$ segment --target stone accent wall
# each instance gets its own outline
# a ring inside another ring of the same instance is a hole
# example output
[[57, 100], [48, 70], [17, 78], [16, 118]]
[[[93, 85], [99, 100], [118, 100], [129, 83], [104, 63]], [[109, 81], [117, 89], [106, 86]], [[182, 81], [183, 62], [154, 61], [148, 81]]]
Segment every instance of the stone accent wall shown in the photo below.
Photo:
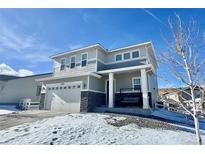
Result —
[[81, 93], [81, 97], [80, 112], [91, 112], [95, 107], [99, 107], [106, 104], [105, 97], [106, 99], [106, 95], [102, 93], [95, 92], [89, 91], [82, 91]]

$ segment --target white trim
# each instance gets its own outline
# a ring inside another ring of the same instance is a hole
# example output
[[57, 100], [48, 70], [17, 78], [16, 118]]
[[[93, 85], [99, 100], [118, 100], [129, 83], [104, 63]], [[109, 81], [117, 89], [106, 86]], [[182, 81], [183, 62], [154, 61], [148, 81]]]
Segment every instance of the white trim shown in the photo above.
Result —
[[[88, 52], [84, 52], [80, 54], [81, 58], [80, 63], [81, 68], [84, 68], [88, 66]], [[86, 60], [86, 65], [84, 66], [82, 66], [82, 56], [85, 55], [86, 55], [87, 59]]]
[[94, 76], [99, 78], [103, 77], [102, 76], [93, 72], [94, 73], [86, 72], [84, 73], [75, 75], [75, 74], [72, 76], [65, 75], [63, 76], [64, 75], [60, 76], [47, 77], [45, 78], [36, 79], [34, 80], [38, 82], [43, 81], [47, 81], [60, 79], [69, 78], [77, 77], [81, 76], [85, 76], [89, 75]]
[[87, 89], [84, 89], [80, 91], [89, 91], [98, 93], [102, 93], [105, 94], [105, 92], [96, 90]]
[[148, 42], [146, 42], [138, 44], [132, 45], [125, 47], [115, 49], [108, 51], [110, 52], [114, 52], [122, 50], [131, 48], [145, 45], [153, 43], [150, 41]]
[[89, 91], [90, 87], [90, 76], [88, 75], [87, 81], [88, 79], [87, 84], [87, 88]]
[[99, 74], [104, 74], [118, 72], [122, 72], [134, 70], [140, 69], [151, 68], [152, 65], [150, 63], [149, 65], [145, 65], [135, 66], [122, 68], [114, 69], [105, 70], [101, 71], [98, 71]]
[[[74, 55], [70, 57], [70, 67], [68, 68], [72, 69], [76, 68], [76, 55]], [[73, 68], [71, 68], [72, 58], [75, 57], [75, 67]]]
[[[109, 79], [106, 79], [105, 82], [105, 88], [106, 100], [106, 104], [110, 103], [107, 101], [107, 94], [108, 96], [107, 91], [107, 81], [109, 81]], [[114, 94], [115, 94], [117, 90], [116, 86], [117, 87], [116, 83], [116, 79], [114, 77], [113, 81], [114, 79]], [[108, 84], [108, 86], [109, 86], [109, 85]]]
[[[60, 61], [60, 71], [65, 71], [66, 71], [66, 58], [61, 58]], [[62, 70], [61, 69], [62, 62], [61, 64], [62, 60], [65, 60], [65, 65], [64, 63], [65, 67], [64, 65], [65, 68]]]
[[[151, 45], [153, 48], [152, 41], [148, 41], [150, 42], [146, 42], [138, 44], [132, 45], [125, 47], [114, 49], [110, 50], [106, 50], [104, 47], [99, 44], [89, 45], [91, 46], [84, 47], [77, 49], [76, 49], [62, 53], [57, 54], [49, 57], [52, 58], [52, 59], [60, 56], [68, 55], [72, 53], [78, 52], [83, 50], [88, 49], [95, 47], [99, 47], [106, 53], [110, 53], [122, 50], [131, 48], [135, 47], [142, 46], [146, 45], [151, 44]], [[153, 49], [154, 51], [154, 48]]]
[[105, 51], [107, 50], [102, 46], [99, 44], [95, 44], [93, 45], [89, 45], [91, 46], [84, 47], [77, 49], [72, 50], [62, 53], [57, 54], [49, 57], [52, 58], [52, 59], [60, 56], [68, 55], [72, 53], [79, 52], [83, 50], [88, 49], [95, 47], [99, 47]]
[[[137, 76], [139, 77], [132, 77], [132, 88], [134, 88], [134, 79], [140, 79], [140, 86], [142, 86], [141, 79], [141, 77]], [[132, 91], [138, 91], [136, 90], [132, 89], [134, 90]]]
[[93, 72], [89, 74], [94, 77], [95, 77], [100, 79], [102, 76]]
[[96, 69], [95, 69], [97, 73], [98, 64], [98, 60], [97, 62], [98, 56], [98, 50], [96, 48], [96, 59], [95, 57], [96, 61]]

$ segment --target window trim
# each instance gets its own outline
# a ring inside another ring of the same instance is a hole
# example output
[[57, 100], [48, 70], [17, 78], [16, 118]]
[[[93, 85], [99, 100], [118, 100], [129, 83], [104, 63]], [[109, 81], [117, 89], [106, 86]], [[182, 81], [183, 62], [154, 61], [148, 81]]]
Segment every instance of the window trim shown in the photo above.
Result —
[[[120, 54], [116, 54], [115, 57], [115, 62], [123, 61], [123, 58], [122, 53]], [[117, 61], [116, 57], [118, 56], [121, 55], [121, 60], [119, 60]]]
[[[135, 59], [141, 57], [139, 48], [138, 50], [135, 50], [131, 52], [132, 55], [132, 59]], [[138, 52], [139, 54], [139, 56], [137, 57], [133, 57], [133, 54], [134, 52]]]
[[135, 90], [134, 87], [134, 80], [136, 79], [140, 79], [140, 85], [142, 89], [141, 77], [132, 77], [132, 85], [133, 91], [137, 91], [139, 90]]
[[[131, 54], [130, 53], [132, 52], [124, 52], [123, 55], [123, 60], [126, 61], [133, 59], [131, 58]], [[130, 57], [129, 55], [129, 59], [125, 59], [124, 56], [124, 54], [126, 54], [129, 53]]]
[[[81, 65], [79, 66], [83, 67], [86, 67], [88, 64], [88, 52], [83, 52], [85, 53], [81, 53]], [[83, 58], [82, 60], [83, 55], [87, 55], [86, 58], [87, 56], [86, 61], [86, 65], [84, 66], [82, 66]]]
[[[76, 66], [76, 55], [72, 56], [70, 58], [70, 69], [74, 69]], [[75, 64], [73, 68], [71, 68], [72, 60], [73, 57], [75, 57]]]
[[[60, 61], [60, 71], [65, 71], [66, 69], [66, 58], [61, 58]], [[61, 64], [62, 60], [65, 60], [64, 69], [61, 69], [62, 63]]]

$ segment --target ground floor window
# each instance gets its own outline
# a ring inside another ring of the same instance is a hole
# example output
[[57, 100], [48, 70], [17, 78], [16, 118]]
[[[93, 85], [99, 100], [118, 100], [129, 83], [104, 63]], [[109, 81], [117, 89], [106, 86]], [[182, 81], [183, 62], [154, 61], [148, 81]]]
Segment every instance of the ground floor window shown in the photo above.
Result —
[[140, 78], [135, 77], [137, 78], [132, 78], [132, 86], [133, 90], [137, 91], [141, 91], [141, 82]]

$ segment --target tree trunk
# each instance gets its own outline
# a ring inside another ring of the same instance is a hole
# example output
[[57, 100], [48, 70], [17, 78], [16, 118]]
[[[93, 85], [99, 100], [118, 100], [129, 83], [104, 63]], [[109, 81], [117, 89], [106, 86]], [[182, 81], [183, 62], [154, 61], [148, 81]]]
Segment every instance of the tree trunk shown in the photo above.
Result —
[[202, 143], [202, 142], [199, 129], [199, 120], [197, 116], [194, 116], [195, 129], [196, 135], [196, 140], [198, 145], [201, 145]]

